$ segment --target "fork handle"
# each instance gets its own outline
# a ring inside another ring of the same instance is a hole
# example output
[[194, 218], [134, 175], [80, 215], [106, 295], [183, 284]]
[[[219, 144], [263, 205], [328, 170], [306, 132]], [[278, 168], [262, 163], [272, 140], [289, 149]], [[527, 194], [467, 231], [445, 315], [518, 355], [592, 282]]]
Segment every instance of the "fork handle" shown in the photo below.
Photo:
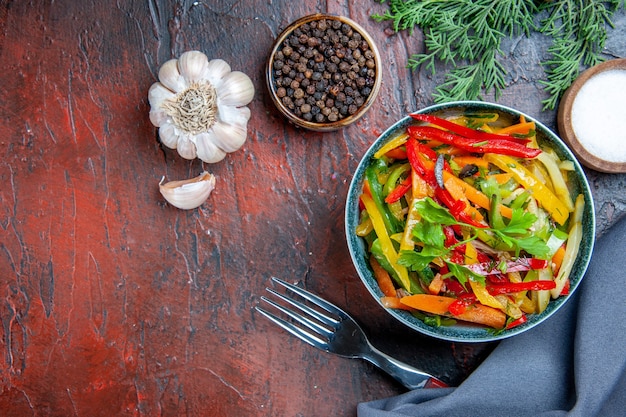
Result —
[[424, 388], [440, 388], [449, 387], [446, 383], [425, 372], [421, 371], [382, 352], [370, 345], [370, 354], [362, 357], [383, 370], [410, 390]]

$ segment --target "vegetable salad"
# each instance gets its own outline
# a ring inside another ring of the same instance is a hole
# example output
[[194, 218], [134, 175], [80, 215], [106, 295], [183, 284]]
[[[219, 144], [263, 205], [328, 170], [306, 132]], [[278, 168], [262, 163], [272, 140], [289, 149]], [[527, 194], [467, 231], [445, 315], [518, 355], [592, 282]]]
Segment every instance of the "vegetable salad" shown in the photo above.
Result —
[[496, 114], [479, 113], [445, 118], [423, 114], [411, 114], [416, 122], [377, 151], [367, 169], [360, 199], [360, 221], [355, 233], [366, 240], [370, 265], [383, 295], [381, 301], [388, 308], [408, 310], [427, 324], [437, 326], [468, 322], [495, 329], [508, 329], [525, 323], [529, 315], [543, 313], [551, 299], [568, 295], [569, 279], [582, 239], [583, 194], [573, 195], [568, 187], [568, 172], [575, 169], [571, 161], [562, 161], [552, 149], [538, 146], [534, 123], [523, 118], [505, 126]]

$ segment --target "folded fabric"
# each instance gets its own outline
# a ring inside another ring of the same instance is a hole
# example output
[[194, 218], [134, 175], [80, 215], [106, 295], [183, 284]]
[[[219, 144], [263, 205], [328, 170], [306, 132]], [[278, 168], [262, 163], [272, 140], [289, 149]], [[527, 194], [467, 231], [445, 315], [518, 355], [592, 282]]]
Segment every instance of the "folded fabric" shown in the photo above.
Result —
[[551, 318], [522, 334], [502, 341], [477, 369], [458, 388], [428, 389], [415, 390], [396, 397], [359, 404], [357, 410], [358, 417], [433, 416], [566, 416], [603, 417], [626, 416], [626, 218], [621, 218], [596, 244], [587, 273], [573, 297]]

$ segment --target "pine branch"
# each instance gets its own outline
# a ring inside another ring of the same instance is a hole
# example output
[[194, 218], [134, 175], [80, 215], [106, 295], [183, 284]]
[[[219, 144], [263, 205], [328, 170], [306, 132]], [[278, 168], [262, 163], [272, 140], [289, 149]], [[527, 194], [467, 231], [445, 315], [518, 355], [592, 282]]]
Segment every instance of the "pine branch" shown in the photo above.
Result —
[[557, 0], [541, 2], [539, 6], [531, 0], [383, 0], [389, 7], [384, 14], [372, 16], [377, 21], [391, 21], [395, 31], [421, 29], [424, 34], [425, 52], [411, 55], [408, 61], [408, 67], [414, 70], [422, 66], [435, 74], [437, 61], [455, 67], [446, 77], [433, 96], [436, 102], [455, 100], [474, 100], [493, 90], [497, 98], [505, 87], [505, 71], [500, 62], [502, 55], [499, 47], [503, 38], [522, 35], [529, 36], [533, 32], [540, 32], [553, 38], [553, 43], [547, 51], [551, 58], [542, 63], [546, 73], [546, 79], [541, 81], [550, 97], [543, 102], [545, 108], [554, 109], [563, 93], [579, 74], [583, 66], [591, 67], [602, 60], [601, 54], [607, 38], [607, 28], [612, 26], [611, 18], [616, 10], [625, 5], [626, 0], [597, 1], [587, 0]]

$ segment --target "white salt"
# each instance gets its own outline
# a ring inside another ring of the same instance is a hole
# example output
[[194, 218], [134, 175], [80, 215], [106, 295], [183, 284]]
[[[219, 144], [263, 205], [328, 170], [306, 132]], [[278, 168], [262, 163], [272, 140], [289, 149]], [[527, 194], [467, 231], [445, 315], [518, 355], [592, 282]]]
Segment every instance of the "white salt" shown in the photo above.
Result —
[[611, 162], [626, 162], [626, 70], [617, 69], [601, 72], [593, 76], [581, 87], [572, 104], [572, 125], [575, 135], [582, 146], [590, 153], [601, 159]]

